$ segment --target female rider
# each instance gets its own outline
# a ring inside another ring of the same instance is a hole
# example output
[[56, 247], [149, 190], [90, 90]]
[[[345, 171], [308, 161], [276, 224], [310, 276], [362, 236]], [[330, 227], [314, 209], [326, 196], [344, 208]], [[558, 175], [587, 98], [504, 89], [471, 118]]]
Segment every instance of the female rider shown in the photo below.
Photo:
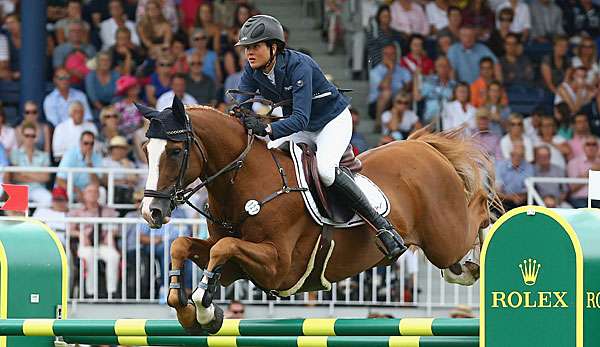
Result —
[[[283, 107], [284, 114], [292, 114], [287, 118], [268, 125], [257, 117], [245, 117], [244, 126], [258, 136], [268, 136], [271, 140], [269, 147], [274, 148], [289, 140], [316, 145], [317, 149], [316, 153], [319, 176], [322, 182], [349, 203], [350, 207], [377, 229], [377, 235], [384, 246], [389, 259], [396, 260], [406, 249], [402, 239], [390, 222], [376, 211], [351, 177], [338, 167], [340, 160], [350, 141], [352, 133], [352, 119], [348, 108], [349, 102], [325, 77], [317, 63], [307, 55], [286, 48], [283, 29], [279, 21], [273, 17], [265, 15], [257, 15], [248, 19], [241, 28], [236, 46], [243, 46], [248, 63], [243, 70], [239, 87], [240, 91], [251, 92], [258, 90], [263, 97], [274, 102], [291, 99], [293, 104]], [[240, 96], [240, 101], [248, 100], [249, 96]]]

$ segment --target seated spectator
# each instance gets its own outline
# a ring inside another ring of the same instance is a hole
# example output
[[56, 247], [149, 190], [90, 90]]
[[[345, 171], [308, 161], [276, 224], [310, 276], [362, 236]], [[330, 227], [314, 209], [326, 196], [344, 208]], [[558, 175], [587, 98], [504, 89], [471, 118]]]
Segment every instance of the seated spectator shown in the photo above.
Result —
[[590, 90], [587, 86], [586, 80], [587, 70], [582, 66], [581, 66], [574, 69], [573, 73], [562, 82], [559, 87], [553, 103], [557, 105], [564, 101], [568, 105], [570, 113], [576, 113], [582, 110], [587, 113], [591, 113], [592, 106], [592, 102], [595, 98], [598, 90]]
[[3, 108], [0, 103], [0, 143], [3, 147], [7, 154], [10, 155], [11, 151], [17, 148], [17, 139], [15, 129], [8, 125], [7, 122], [6, 115]]
[[112, 64], [111, 68], [121, 75], [131, 75], [135, 74], [136, 67], [142, 64], [144, 60], [144, 54], [140, 47], [134, 44], [131, 39], [131, 31], [125, 27], [121, 27], [116, 30], [115, 37], [115, 44], [108, 49], [108, 51], [111, 56], [111, 60]]
[[85, 94], [81, 91], [70, 86], [70, 76], [66, 69], [62, 68], [55, 69], [54, 78], [54, 83], [55, 87], [51, 93], [46, 96], [43, 103], [44, 113], [47, 121], [54, 127], [69, 118], [69, 107], [72, 102], [78, 101], [84, 106], [84, 120], [88, 121], [92, 121], [92, 113]]
[[[98, 168], [102, 167], [102, 159], [101, 155], [94, 151], [95, 134], [90, 131], [85, 131], [81, 134], [79, 146], [71, 148], [65, 153], [59, 164], [59, 168]], [[93, 172], [87, 173], [72, 173], [73, 187], [75, 195], [76, 201], [82, 201], [82, 193], [84, 188], [91, 184], [98, 185], [100, 181], [98, 175]], [[56, 178], [56, 186], [67, 189], [67, 179], [69, 175], [66, 171], [58, 171]]]
[[77, 147], [79, 138], [84, 131], [88, 131], [97, 134], [97, 130], [95, 126], [92, 122], [84, 121], [84, 108], [81, 102], [77, 101], [73, 101], [69, 107], [69, 114], [70, 118], [60, 123], [56, 128], [53, 135], [52, 147], [53, 151], [53, 156], [56, 161], [60, 160], [66, 151], [72, 148]]
[[[50, 158], [48, 154], [35, 148], [36, 139], [38, 131], [33, 123], [25, 123], [21, 128], [21, 134], [24, 140], [23, 144], [19, 147], [11, 151], [10, 155], [10, 159], [12, 166], [23, 167], [46, 167], [50, 166]], [[12, 176], [12, 183], [29, 185], [29, 200], [37, 203], [43, 206], [49, 206], [51, 201], [51, 195], [45, 185], [51, 180], [49, 172], [15, 172]]]
[[464, 24], [472, 26], [476, 28], [478, 32], [476, 36], [479, 41], [486, 41], [490, 38], [491, 31], [494, 26], [494, 13], [486, 0], [472, 0], [474, 1], [469, 1], [467, 7], [463, 11]]
[[447, 102], [451, 99], [456, 83], [452, 78], [452, 70], [448, 58], [444, 56], [439, 56], [435, 62], [435, 73], [429, 76], [425, 76], [422, 82], [417, 80], [413, 81], [413, 93], [414, 97], [417, 102], [424, 101], [424, 110], [422, 119], [425, 123], [429, 123], [436, 117], [438, 117], [442, 109], [443, 104]]
[[[200, 104], [214, 106], [216, 103], [216, 87], [212, 79], [203, 73], [203, 61], [201, 55], [194, 54], [189, 56], [190, 73], [185, 76], [185, 89], [189, 94], [193, 98]], [[226, 54], [225, 65], [226, 71], [236, 74], [241, 78], [241, 74], [237, 68], [238, 66], [238, 62], [237, 57], [232, 57], [232, 53]], [[237, 88], [239, 84], [239, 78], [236, 84], [227, 86], [228, 80], [226, 81], [225, 91], [229, 88]]]
[[[151, 9], [153, 13], [150, 17], [151, 17], [151, 21], [154, 21], [154, 16], [156, 16], [156, 12], [160, 12], [168, 22], [171, 31], [174, 33], [179, 29], [179, 22], [177, 6], [175, 0], [137, 0], [137, 5], [134, 16], [130, 15], [132, 18], [135, 17], [138, 24], [141, 19], [145, 17], [148, 9]], [[151, 1], [158, 5], [158, 11], [154, 10], [156, 9], [148, 5]]]
[[143, 15], [137, 14], [137, 31], [142, 44], [148, 51], [159, 49], [161, 45], [170, 46], [173, 32], [169, 23], [161, 10], [161, 3], [157, 0], [147, 0], [145, 6], [145, 10]]
[[[559, 178], [566, 177], [566, 168], [564, 167], [560, 168], [552, 163], [552, 149], [547, 145], [542, 145], [535, 148], [535, 160], [534, 173], [536, 177], [544, 177]], [[544, 197], [547, 196], [552, 196], [558, 199], [558, 204], [562, 204], [566, 200], [568, 192], [568, 187], [566, 184], [556, 183], [536, 183], [535, 187], [540, 196]]]
[[401, 66], [408, 69], [412, 74], [420, 77], [424, 75], [430, 75], [433, 71], [433, 62], [427, 55], [427, 53], [424, 49], [425, 38], [423, 36], [416, 34], [412, 34], [408, 40], [409, 50], [408, 54], [401, 58]]
[[181, 100], [184, 105], [198, 104], [195, 98], [186, 92], [186, 75], [181, 73], [177, 73], [172, 76], [170, 85], [171, 89], [160, 96], [157, 101], [156, 106], [157, 110], [161, 111], [168, 107], [171, 107], [174, 97], [177, 96]]
[[499, 161], [496, 165], [496, 182], [498, 194], [502, 201], [504, 207], [507, 211], [514, 208], [527, 204], [527, 189], [525, 184], [525, 180], [534, 175], [534, 168], [530, 163], [524, 160], [525, 148], [522, 143], [515, 142], [510, 152], [509, 159]]
[[395, 0], [390, 4], [391, 20], [390, 26], [407, 37], [412, 34], [420, 34], [426, 37], [429, 33], [429, 24], [424, 11], [420, 4], [411, 0]]
[[571, 64], [567, 55], [568, 51], [568, 38], [564, 36], [557, 36], [554, 40], [552, 54], [544, 57], [541, 64], [541, 73], [546, 90], [555, 95], [558, 91], [559, 86], [565, 78], [567, 72]]
[[221, 47], [221, 37], [223, 30], [222, 25], [214, 20], [214, 11], [211, 3], [202, 3], [197, 9], [195, 13], [193, 25], [185, 28], [187, 34], [189, 35], [193, 34], [194, 29], [197, 28], [203, 29], [206, 33], [208, 37], [208, 48], [218, 53], [222, 52]]
[[34, 125], [37, 130], [37, 135], [35, 144], [37, 149], [45, 152], [50, 156], [51, 146], [51, 133], [49, 125], [47, 123], [40, 120], [40, 115], [39, 108], [36, 102], [29, 100], [24, 103], [23, 107], [24, 111], [22, 123], [16, 128], [17, 141], [19, 145], [23, 145], [24, 139], [22, 136], [22, 126], [26, 123], [30, 123]]
[[597, 46], [593, 38], [589, 37], [583, 37], [581, 40], [575, 51], [576, 55], [572, 58], [571, 63], [573, 68], [583, 67], [587, 70], [586, 80], [586, 85], [589, 89], [593, 89], [597, 88], [600, 77], [600, 66], [598, 61]]
[[479, 63], [479, 75], [477, 79], [471, 83], [470, 87], [471, 99], [471, 104], [475, 107], [479, 107], [484, 105], [487, 98], [487, 90], [488, 86], [491, 82], [495, 80], [494, 71], [494, 61], [489, 57], [483, 57]]
[[459, 82], [454, 89], [453, 96], [453, 101], [446, 103], [441, 116], [442, 124], [442, 129], [446, 130], [462, 126], [466, 126], [465, 130], [469, 133], [469, 130], [475, 128], [475, 113], [476, 109], [470, 104], [470, 95], [469, 86], [463, 82]]
[[524, 134], [523, 119], [522, 115], [513, 112], [509, 117], [508, 126], [509, 126], [508, 133], [502, 137], [500, 142], [501, 158], [505, 160], [509, 160], [515, 143], [519, 143], [523, 147], [524, 157], [527, 162], [532, 162], [534, 158], [533, 155], [533, 140], [528, 137]]
[[342, 35], [339, 35], [347, 28], [344, 28], [345, 23], [341, 20], [342, 8], [342, 2], [335, 0], [324, 0], [325, 10], [325, 24], [327, 35], [327, 54], [335, 54], [335, 48], [342, 39]]
[[[99, 230], [98, 235], [99, 245], [94, 242], [94, 224], [77, 223], [73, 223], [70, 227], [70, 231], [79, 237], [78, 255], [84, 262], [87, 269], [85, 279], [85, 293], [87, 297], [92, 296], [96, 290], [100, 291], [102, 289], [94, 287], [94, 262], [101, 260], [105, 263], [106, 269], [104, 273], [106, 277], [106, 289], [108, 294], [116, 297], [119, 278], [120, 260], [120, 254], [116, 247], [115, 238], [120, 230], [114, 225], [104, 223], [99, 225]], [[99, 187], [95, 184], [89, 184], [83, 188], [83, 207], [73, 210], [68, 213], [68, 217], [106, 217], [113, 218], [118, 217], [118, 213], [114, 209], [102, 206], [98, 203], [99, 195]], [[96, 275], [100, 277], [100, 272]]]
[[447, 26], [438, 31], [436, 35], [438, 39], [445, 36], [449, 36], [451, 40], [451, 43], [457, 43], [460, 39], [460, 29], [463, 21], [462, 14], [460, 8], [453, 6], [449, 6], [447, 10], [448, 23]]
[[102, 48], [104, 51], [115, 44], [115, 35], [118, 28], [125, 27], [130, 30], [132, 42], [136, 45], [141, 44], [136, 33], [135, 23], [127, 19], [121, 0], [109, 0], [108, 5], [110, 16], [110, 18], [106, 19], [100, 23], [100, 38], [102, 42]]
[[369, 74], [369, 112], [372, 118], [376, 119], [377, 130], [381, 124], [380, 120], [381, 114], [387, 106], [393, 96], [401, 90], [406, 89], [412, 78], [410, 72], [399, 64], [396, 46], [390, 43], [383, 48], [383, 61], [372, 69]]
[[8, 42], [9, 58], [10, 78], [14, 80], [20, 79], [20, 53], [22, 44], [21, 35], [21, 27], [20, 18], [17, 13], [10, 13], [4, 19], [4, 25], [3, 25]]
[[190, 48], [187, 52], [189, 56], [193, 54], [199, 56], [203, 62], [203, 73], [210, 77], [217, 85], [222, 83], [223, 79], [219, 58], [213, 50], [208, 49], [208, 35], [201, 29], [195, 29], [193, 33], [190, 37]]
[[101, 150], [100, 152], [104, 155], [109, 155], [109, 145], [111, 140], [115, 137], [121, 135], [119, 129], [120, 115], [113, 106], [106, 106], [101, 110], [100, 115], [101, 129], [98, 135], [97, 142], [99, 142]]
[[[598, 140], [592, 136], [588, 136], [585, 141], [583, 150], [585, 155], [576, 157], [570, 160], [567, 167], [568, 177], [575, 178], [588, 178], [589, 170], [600, 170], [600, 161], [598, 149]], [[569, 203], [575, 208], [580, 208], [587, 207], [588, 199], [588, 188], [587, 184], [570, 184], [570, 194]]]
[[51, 202], [50, 206], [43, 206], [36, 208], [32, 216], [33, 218], [38, 219], [46, 223], [56, 234], [64, 246], [66, 246], [66, 223], [57, 221], [58, 220], [64, 220], [68, 212], [68, 198], [66, 189], [60, 187], [56, 187], [52, 190], [51, 197]]
[[390, 44], [394, 44], [400, 47], [403, 45], [403, 39], [402, 34], [390, 26], [391, 18], [390, 9], [388, 5], [380, 5], [374, 19], [371, 23], [370, 30], [367, 31], [367, 45], [368, 55], [370, 63], [369, 68], [373, 68], [382, 62], [383, 52], [384, 47]]
[[567, 103], [566, 102], [562, 102], [554, 106], [554, 117], [558, 123], [558, 128], [557, 133], [561, 135], [564, 139], [570, 140], [573, 135], [573, 130], [571, 126], [572, 120], [572, 114]]
[[90, 30], [90, 24], [83, 20], [82, 15], [82, 4], [80, 0], [67, 0], [66, 13], [67, 16], [57, 21], [54, 28], [57, 44], [61, 44], [66, 42], [69, 32], [69, 24], [73, 21], [79, 21], [83, 24], [82, 33], [85, 42], [89, 42], [88, 41]]
[[[242, 70], [243, 67], [247, 61], [244, 54], [237, 54], [233, 51], [230, 50], [225, 53], [224, 58], [224, 71], [226, 76], [223, 88], [225, 92], [231, 89], [237, 89], [241, 80]], [[191, 89], [190, 80], [188, 80], [187, 85], [191, 95], [195, 97], [201, 104], [202, 102], [198, 96], [195, 96]], [[225, 95], [224, 100], [226, 103], [230, 103], [233, 101], [233, 97], [229, 95]]]
[[478, 108], [475, 114], [476, 122], [476, 127], [473, 132], [473, 139], [479, 142], [489, 157], [493, 159], [499, 156], [499, 150], [500, 136], [496, 133], [490, 130], [491, 117], [491, 113], [488, 109], [484, 108]]
[[113, 106], [120, 116], [119, 132], [124, 135], [129, 139], [135, 131], [135, 130], [139, 128], [142, 123], [143, 117], [135, 105], [136, 102], [141, 103], [139, 98], [140, 88], [138, 80], [134, 77], [130, 75], [120, 77], [117, 81], [117, 95], [124, 97]]
[[170, 54], [174, 57], [173, 60], [174, 65], [172, 71], [174, 73], [188, 73], [190, 68], [188, 60], [188, 56], [186, 50], [186, 45], [187, 39], [181, 35], [175, 35], [172, 41], [170, 49]]
[[112, 64], [111, 60], [111, 56], [108, 52], [102, 51], [96, 55], [96, 69], [87, 74], [85, 81], [86, 93], [94, 109], [96, 116], [104, 106], [111, 104], [113, 98], [116, 90], [116, 82], [120, 75], [115, 71], [111, 69]]
[[600, 6], [592, 0], [578, 0], [580, 1], [565, 2], [566, 6], [563, 8], [563, 12], [565, 21], [565, 28], [569, 37], [574, 37], [575, 39], [583, 37], [596, 37], [600, 36]]
[[96, 49], [91, 45], [84, 42], [83, 29], [82, 21], [74, 20], [69, 23], [68, 37], [66, 42], [61, 44], [56, 47], [53, 53], [53, 67], [56, 69], [63, 66], [69, 74], [71, 83], [75, 85], [81, 85], [85, 77], [89, 70], [86, 65], [87, 60], [93, 58], [96, 53]]
[[563, 16], [562, 11], [554, 2], [554, 0], [532, 0], [530, 4], [531, 24], [531, 39], [536, 43], [550, 43], [553, 38], [557, 35], [565, 35], [565, 32], [563, 28]]
[[[535, 138], [539, 132], [541, 125], [542, 116], [546, 112], [540, 107], [533, 110], [530, 116], [524, 119], [524, 131], [525, 135], [531, 139]], [[510, 126], [508, 123], [505, 127], [505, 129], [510, 130]]]
[[448, 0], [433, 0], [435, 1], [428, 2], [425, 7], [425, 10], [430, 28], [431, 33], [434, 34], [438, 31], [448, 26], [448, 16], [447, 11], [449, 7]]
[[360, 118], [360, 114], [356, 108], [351, 107], [350, 112], [352, 116], [353, 128], [352, 136], [350, 142], [353, 148], [355, 155], [357, 155], [369, 149], [369, 145], [365, 137], [359, 130]]
[[[191, 236], [191, 231], [189, 227], [183, 227], [172, 223], [163, 225], [160, 229], [151, 229], [146, 222], [139, 224], [129, 224], [126, 229], [127, 271], [128, 275], [127, 279], [127, 296], [134, 299], [136, 291], [136, 280], [137, 234], [139, 231], [140, 263], [145, 264], [142, 269], [141, 277], [149, 279], [141, 283], [140, 293], [143, 298], [149, 297], [150, 265], [147, 265], [152, 262], [149, 258], [151, 253], [151, 248], [154, 247], [154, 261], [158, 262], [160, 270], [157, 274], [157, 287], [160, 288], [164, 282], [162, 277], [167, 269], [168, 264], [164, 264], [165, 258], [165, 252], [169, 253], [172, 242], [179, 236]], [[136, 192], [134, 195], [136, 209], [127, 213], [124, 218], [141, 218], [140, 210], [140, 206], [143, 196], [143, 192]], [[183, 274], [185, 288], [192, 288], [192, 263], [188, 259], [184, 264]], [[178, 207], [172, 211], [172, 218], [186, 218], [182, 208]], [[165, 250], [165, 239], [169, 241]]]
[[573, 137], [568, 142], [570, 149], [571, 154], [569, 159], [579, 157], [584, 155], [584, 142], [588, 137], [592, 135], [590, 129], [589, 122], [588, 118], [586, 114], [581, 112], [574, 115], [573, 120]]
[[[455, 43], [449, 48], [448, 57], [452, 66], [456, 73], [456, 77], [458, 81], [463, 81], [469, 83], [473, 83], [477, 78], [480, 73], [479, 68], [479, 64], [483, 58], [488, 57], [492, 59], [495, 65], [497, 62], [495, 55], [484, 45], [476, 42], [475, 31], [472, 27], [463, 26], [460, 30], [460, 42]], [[494, 68], [498, 73], [495, 75], [499, 75], [499, 67], [499, 66]]]
[[504, 55], [505, 51], [505, 39], [511, 31], [510, 27], [514, 17], [514, 11], [509, 7], [502, 9], [498, 14], [498, 26], [494, 28], [489, 38], [486, 43], [493, 53], [498, 57]]
[[502, 80], [506, 88], [515, 87], [532, 87], [534, 84], [534, 79], [535, 77], [533, 65], [527, 56], [522, 54], [523, 48], [519, 36], [510, 32], [505, 38], [505, 55], [500, 58], [500, 63], [502, 71]]
[[410, 95], [404, 92], [399, 92], [394, 98], [391, 109], [384, 112], [381, 117], [382, 127], [381, 131], [383, 136], [389, 136], [396, 140], [403, 140], [407, 138], [410, 133], [422, 127], [418, 117], [410, 108], [411, 104]]
[[542, 118], [540, 130], [534, 141], [534, 147], [543, 146], [547, 146], [551, 153], [551, 163], [564, 171], [566, 168], [566, 158], [570, 158], [570, 148], [565, 138], [557, 134], [557, 122], [554, 117], [547, 115]]
[[170, 83], [172, 76], [173, 60], [170, 55], [160, 55], [155, 66], [155, 71], [150, 76], [150, 83], [145, 85], [145, 95], [148, 105], [155, 106], [158, 99], [161, 95], [170, 90]]
[[0, 80], [4, 80], [9, 81], [13, 79], [12, 72], [10, 68], [10, 55], [9, 42], [7, 36], [3, 33], [0, 32]]
[[245, 306], [239, 301], [235, 300], [231, 300], [228, 307], [226, 312], [225, 313], [225, 317], [228, 319], [241, 319], [245, 318]]
[[501, 136], [505, 131], [507, 121], [511, 111], [508, 105], [506, 94], [500, 82], [496, 81], [492, 81], [487, 85], [486, 98], [483, 107], [487, 109], [490, 113], [491, 127], [491, 131]]
[[[234, 8], [233, 23], [227, 30], [227, 37], [226, 41], [224, 48], [222, 45], [222, 50], [229, 49], [233, 48], [235, 44], [239, 38], [239, 31], [245, 21], [255, 14], [258, 14], [252, 7], [250, 4], [241, 2], [237, 4]], [[227, 21], [229, 19], [222, 18], [221, 22]], [[230, 7], [234, 4], [227, 5], [226, 3], [225, 7]], [[216, 6], [218, 4], [213, 2], [213, 6]]]
[[[514, 17], [510, 27], [511, 32], [521, 35], [523, 41], [527, 42], [529, 37], [529, 33], [531, 29], [531, 18], [529, 9], [529, 5], [525, 2], [520, 0], [507, 0], [500, 5], [496, 10], [498, 14], [503, 8], [511, 8], [514, 12]], [[499, 24], [496, 25], [499, 27]]]
[[[109, 156], [104, 158], [103, 161], [102, 167], [109, 168], [133, 169], [135, 166], [133, 162], [127, 158], [129, 151], [129, 145], [124, 137], [120, 136], [115, 136], [110, 140], [109, 149]], [[132, 200], [134, 190], [139, 181], [138, 175], [133, 174], [113, 174], [114, 194], [114, 202], [118, 204], [123, 204], [130, 203]], [[108, 187], [109, 182], [105, 182]]]

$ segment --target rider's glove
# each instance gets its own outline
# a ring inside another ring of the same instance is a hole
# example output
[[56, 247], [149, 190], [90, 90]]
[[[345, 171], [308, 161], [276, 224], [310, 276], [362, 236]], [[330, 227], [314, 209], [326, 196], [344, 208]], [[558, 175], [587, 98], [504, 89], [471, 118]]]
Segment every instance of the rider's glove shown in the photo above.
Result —
[[267, 125], [263, 121], [256, 117], [248, 116], [244, 118], [244, 125], [246, 129], [251, 130], [252, 130], [254, 134], [261, 136], [266, 136], [267, 134]]

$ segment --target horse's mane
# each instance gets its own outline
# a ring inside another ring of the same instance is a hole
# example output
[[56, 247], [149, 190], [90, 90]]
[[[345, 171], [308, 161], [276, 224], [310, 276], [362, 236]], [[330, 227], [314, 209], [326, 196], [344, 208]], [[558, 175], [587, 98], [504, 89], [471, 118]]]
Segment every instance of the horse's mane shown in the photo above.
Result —
[[198, 117], [203, 114], [209, 113], [223, 118], [222, 120], [225, 120], [225, 123], [230, 123], [227, 125], [239, 127], [240, 129], [241, 123], [238, 118], [229, 115], [211, 106], [202, 105], [196, 104], [191, 104], [189, 105], [185, 105], [185, 111], [205, 111], [203, 112], [189, 112], [188, 115], [193, 118]]

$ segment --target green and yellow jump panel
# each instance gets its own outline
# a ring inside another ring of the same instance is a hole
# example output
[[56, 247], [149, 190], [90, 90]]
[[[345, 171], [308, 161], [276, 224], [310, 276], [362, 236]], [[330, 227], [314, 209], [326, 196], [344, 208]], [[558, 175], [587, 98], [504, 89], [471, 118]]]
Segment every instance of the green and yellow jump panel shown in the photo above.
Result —
[[[46, 225], [36, 220], [27, 218], [0, 219], [0, 318], [55, 318], [59, 316], [66, 319], [67, 309], [68, 272], [66, 256], [60, 241], [52, 230]], [[52, 346], [54, 338], [50, 337], [30, 337], [0, 336], [0, 347], [10, 346], [11, 347]]]
[[600, 346], [600, 209], [550, 209], [534, 206], [526, 206], [512, 210], [501, 217], [494, 225], [487, 237], [482, 250], [481, 286], [480, 346], [493, 347], [542, 347], [583, 347]]

